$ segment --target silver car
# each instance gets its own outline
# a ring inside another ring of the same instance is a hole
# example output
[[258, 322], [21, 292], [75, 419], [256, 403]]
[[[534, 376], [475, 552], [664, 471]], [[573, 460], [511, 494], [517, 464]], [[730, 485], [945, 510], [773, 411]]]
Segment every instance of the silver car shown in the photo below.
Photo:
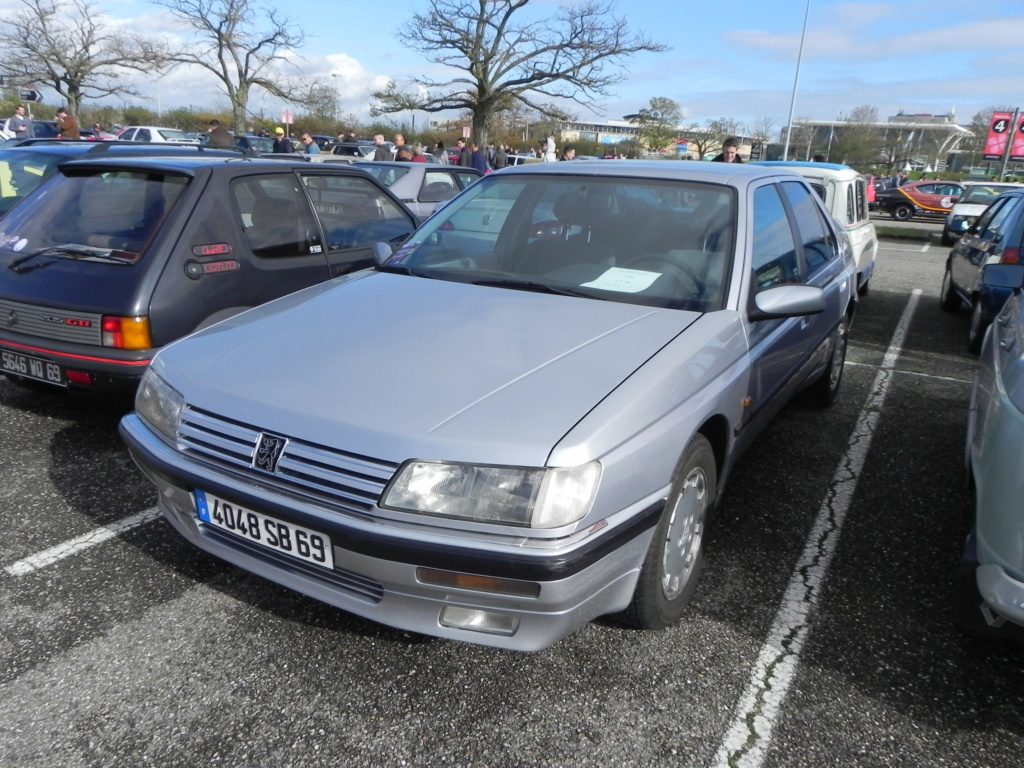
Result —
[[1020, 291], [1024, 278], [1024, 265], [992, 265], [984, 267], [984, 282], [1013, 291], [985, 336], [970, 402], [966, 449], [966, 463], [975, 498], [975, 521], [964, 552], [957, 617], [959, 624], [980, 635], [1020, 635], [1020, 628], [1024, 626], [1024, 515], [1021, 503], [1024, 487], [1021, 457], [1024, 453], [1024, 296]]
[[706, 525], [740, 453], [793, 394], [804, 389], [823, 405], [835, 400], [842, 378], [847, 336], [856, 301], [855, 267], [848, 239], [801, 176], [781, 169], [723, 164], [622, 162], [530, 164], [486, 176], [445, 206], [398, 249], [377, 245], [378, 266], [284, 298], [204, 330], [159, 352], [120, 430], [137, 462], [159, 488], [159, 505], [176, 531], [207, 552], [317, 599], [391, 626], [431, 635], [525, 651], [545, 648], [601, 614], [618, 614], [639, 628], [664, 628], [679, 619], [694, 592], [703, 561]]
[[422, 222], [453, 197], [482, 176], [476, 169], [442, 164], [384, 161], [360, 161], [355, 164], [357, 168], [372, 175], [402, 201]]

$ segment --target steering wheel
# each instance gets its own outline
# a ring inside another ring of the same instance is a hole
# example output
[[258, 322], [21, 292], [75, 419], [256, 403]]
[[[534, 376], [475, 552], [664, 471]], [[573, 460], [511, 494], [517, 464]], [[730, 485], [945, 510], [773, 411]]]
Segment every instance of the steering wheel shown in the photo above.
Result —
[[627, 261], [619, 266], [629, 269], [642, 269], [649, 266], [655, 271], [669, 275], [684, 286], [688, 283], [693, 286], [692, 296], [697, 297], [703, 295], [706, 286], [703, 279], [691, 264], [673, 259], [669, 256], [661, 254], [643, 254]]

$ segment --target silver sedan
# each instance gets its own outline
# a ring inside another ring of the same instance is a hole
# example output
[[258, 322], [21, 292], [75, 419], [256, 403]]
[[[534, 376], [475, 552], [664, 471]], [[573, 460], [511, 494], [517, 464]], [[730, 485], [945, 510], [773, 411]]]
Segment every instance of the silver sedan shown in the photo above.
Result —
[[848, 329], [857, 300], [853, 257], [845, 235], [801, 177], [783, 169], [719, 164], [625, 162], [531, 164], [485, 176], [444, 207], [396, 250], [377, 244], [377, 267], [290, 296], [200, 332], [158, 354], [121, 429], [135, 459], [159, 489], [160, 506], [170, 523], [193, 544], [236, 565], [353, 613], [414, 632], [519, 650], [543, 649], [599, 615], [616, 613], [642, 629], [664, 628], [681, 618], [701, 574], [708, 520], [741, 452], [791, 396], [803, 389], [824, 406], [836, 400], [842, 378]]
[[377, 161], [357, 161], [356, 166], [372, 175], [409, 207], [423, 222], [438, 208], [482, 176], [477, 169], [428, 163]]

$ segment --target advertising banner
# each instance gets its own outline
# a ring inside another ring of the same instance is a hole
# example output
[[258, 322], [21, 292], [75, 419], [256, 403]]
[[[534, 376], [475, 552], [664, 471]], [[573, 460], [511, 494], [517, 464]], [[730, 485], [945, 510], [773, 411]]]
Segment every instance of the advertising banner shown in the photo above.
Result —
[[1012, 162], [1024, 162], [1024, 115], [1022, 115], [1018, 123], [1012, 142], [1010, 160]]
[[1007, 112], [998, 112], [993, 114], [989, 132], [984, 149], [984, 159], [989, 160], [1002, 160], [1010, 137], [1012, 116]]

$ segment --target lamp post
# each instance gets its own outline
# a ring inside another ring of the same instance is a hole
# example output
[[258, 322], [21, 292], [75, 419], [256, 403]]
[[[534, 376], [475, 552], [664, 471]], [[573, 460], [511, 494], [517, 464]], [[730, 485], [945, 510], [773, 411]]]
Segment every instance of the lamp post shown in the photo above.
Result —
[[798, 54], [793, 88], [787, 128], [786, 139], [784, 145], [783, 160], [788, 160], [788, 156], [791, 138], [793, 118], [794, 119], [795, 104], [798, 86], [802, 55], [811, 0], [807, 0]]
[[[338, 120], [338, 103], [339, 97], [337, 85], [337, 79], [339, 75], [336, 73], [331, 73], [332, 81], [332, 89], [333, 93], [332, 106], [332, 119], [336, 124]], [[339, 126], [335, 125], [335, 129]]]

